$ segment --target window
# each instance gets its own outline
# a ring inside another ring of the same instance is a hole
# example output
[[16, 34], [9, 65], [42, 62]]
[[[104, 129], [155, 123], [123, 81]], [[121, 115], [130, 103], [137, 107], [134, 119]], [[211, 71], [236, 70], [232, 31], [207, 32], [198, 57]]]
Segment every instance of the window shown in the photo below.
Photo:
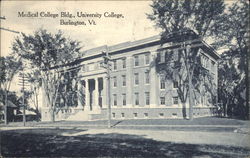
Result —
[[201, 57], [201, 63], [204, 68], [208, 68], [209, 64], [209, 58], [207, 56], [203, 55]]
[[122, 75], [122, 86], [126, 86], [126, 75]]
[[148, 65], [150, 61], [150, 54], [145, 54], [145, 64]]
[[139, 105], [139, 93], [135, 93], [135, 105]]
[[117, 87], [117, 78], [115, 77], [113, 77], [113, 86], [116, 87]]
[[211, 61], [211, 71], [214, 72], [215, 72], [215, 62], [213, 61]]
[[214, 60], [213, 62], [212, 60], [211, 63], [214, 67], [215, 63]]
[[137, 118], [137, 113], [134, 113], [134, 118]]
[[178, 97], [173, 97], [173, 104], [178, 104]]
[[205, 66], [208, 70], [210, 66], [210, 61], [208, 57], [207, 59], [206, 66]]
[[172, 113], [172, 117], [175, 117], [173, 118], [177, 117], [177, 113]]
[[145, 92], [145, 97], [146, 101], [145, 99], [146, 105], [148, 105], [150, 104], [150, 93], [149, 92]]
[[121, 117], [124, 118], [125, 116], [125, 114], [123, 113], [121, 113]]
[[173, 88], [178, 88], [178, 81], [173, 81]]
[[136, 86], [137, 85], [139, 84], [139, 75], [140, 74], [136, 73], [134, 75], [135, 82], [134, 80]]
[[147, 118], [148, 118], [148, 113], [144, 113], [144, 117]]
[[124, 57], [122, 60], [122, 68], [126, 68], [126, 59]]
[[134, 64], [135, 66], [139, 66], [139, 56], [137, 55], [135, 56], [134, 57]]
[[122, 94], [122, 100], [124, 107], [126, 104], [126, 94]]
[[117, 106], [117, 94], [113, 94], [113, 102], [114, 100], [113, 105], [116, 106]]
[[160, 101], [161, 105], [165, 105], [165, 97], [160, 97]]
[[149, 72], [145, 72], [145, 83], [148, 84], [150, 83], [150, 77]]
[[161, 77], [160, 84], [160, 89], [165, 89], [165, 80], [162, 78]]
[[158, 62], [163, 63], [165, 62], [165, 52], [160, 52], [160, 61]]
[[112, 113], [113, 118], [115, 118], [115, 113]]
[[164, 117], [164, 113], [159, 113], [159, 117], [162, 117], [160, 118]]
[[115, 59], [113, 62], [113, 69], [116, 70], [117, 70], [117, 61]]
[[172, 51], [169, 53], [173, 53], [173, 57], [172, 57], [174, 62], [177, 62], [178, 60], [178, 56], [180, 52], [181, 55], [181, 51], [175, 50], [176, 51]]
[[82, 69], [81, 67], [82, 71], [86, 72], [84, 71], [86, 71], [86, 66], [84, 65], [82, 65]]

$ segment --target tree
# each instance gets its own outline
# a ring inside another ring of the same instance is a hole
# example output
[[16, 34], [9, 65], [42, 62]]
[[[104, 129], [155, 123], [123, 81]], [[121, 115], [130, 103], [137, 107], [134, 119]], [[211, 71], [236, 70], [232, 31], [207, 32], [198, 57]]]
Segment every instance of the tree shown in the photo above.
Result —
[[0, 58], [1, 64], [2, 64], [0, 68], [1, 68], [1, 84], [0, 88], [3, 89], [5, 98], [4, 105], [4, 112], [5, 124], [8, 124], [7, 116], [8, 102], [8, 93], [10, 89], [13, 78], [16, 72], [22, 68], [22, 64], [21, 59], [20, 57], [17, 57], [13, 55], [9, 56]]
[[[78, 84], [82, 84], [78, 81], [78, 73], [80, 69], [78, 68], [79, 69], [74, 69], [68, 72], [65, 72], [63, 76], [63, 78], [58, 91], [59, 92], [58, 99], [58, 105], [59, 103], [61, 107], [71, 107], [76, 106], [78, 101], [78, 97], [82, 97], [82, 96], [78, 94], [83, 91], [79, 91], [78, 86]], [[83, 100], [82, 98], [81, 100]]]
[[4, 84], [6, 77], [6, 71], [5, 58], [4, 57], [0, 57], [0, 84], [1, 88], [0, 86], [1, 89], [3, 84]]
[[204, 38], [209, 36], [213, 33], [210, 27], [217, 23], [217, 20], [220, 19], [225, 7], [223, 0], [191, 0], [193, 1], [187, 0], [169, 0], [167, 1], [155, 0], [151, 6], [153, 10], [153, 13], [148, 15], [148, 18], [154, 21], [157, 27], [160, 27], [163, 31], [162, 38], [166, 37], [170, 33], [181, 31], [188, 29], [195, 31], [199, 36]]
[[[245, 0], [239, 0], [228, 7], [228, 12], [225, 12], [219, 20], [217, 24], [214, 25], [212, 29], [217, 31], [216, 35], [220, 41], [218, 47], [224, 46], [230, 50], [224, 53], [223, 53], [221, 62], [220, 63], [221, 66], [219, 71], [221, 75], [219, 85], [221, 92], [219, 96], [220, 101], [225, 105], [224, 108], [231, 106], [230, 109], [224, 109], [226, 115], [231, 108], [231, 116], [233, 115], [245, 119], [249, 118], [249, 82], [248, 78], [249, 50], [248, 35], [249, 37], [249, 2]], [[223, 88], [229, 86], [230, 84], [230, 88]]]
[[250, 46], [248, 44], [248, 40], [247, 36], [249, 32], [249, 2], [245, 0], [240, 0], [227, 7], [228, 11], [223, 13], [220, 18], [217, 18], [217, 23], [214, 24], [211, 28], [213, 34], [217, 39], [217, 41], [221, 41], [219, 46], [225, 46], [228, 48], [239, 49], [240, 53], [241, 53], [246, 56], [246, 50], [243, 49]]
[[35, 35], [28, 35], [22, 34], [22, 37], [16, 38], [12, 48], [14, 52], [31, 63], [31, 65], [38, 69], [40, 73], [40, 78], [42, 81], [42, 86], [45, 92], [45, 95], [47, 102], [46, 104], [50, 107], [51, 121], [55, 121], [55, 114], [58, 109], [56, 102], [58, 95], [58, 89], [62, 80], [65, 69], [60, 67], [61, 66], [70, 62], [74, 59], [80, 57], [80, 42], [74, 41], [68, 38], [63, 37], [63, 32], [59, 31], [55, 34], [52, 34], [43, 29], [40, 29], [33, 34]]
[[[225, 6], [223, 0], [192, 0], [194, 1], [186, 0], [169, 0], [167, 1], [155, 0], [151, 6], [153, 10], [153, 13], [148, 15], [148, 18], [154, 21], [157, 27], [160, 27], [163, 31], [161, 35], [162, 39], [162, 42], [169, 41], [169, 40], [174, 43], [183, 43], [182, 49], [183, 50], [175, 53], [168, 53], [167, 54], [165, 50], [166, 58], [166, 63], [173, 63], [172, 66], [165, 64], [165, 66], [161, 66], [160, 71], [157, 72], [164, 72], [165, 78], [172, 80], [178, 80], [179, 82], [177, 93], [183, 105], [183, 115], [185, 119], [185, 106], [187, 98], [188, 96], [189, 100], [189, 119], [193, 120], [192, 119], [193, 115], [192, 109], [193, 104], [193, 98], [195, 97], [194, 88], [198, 91], [202, 81], [206, 80], [208, 81], [204, 83], [211, 83], [211, 88], [207, 89], [207, 91], [212, 91], [214, 88], [214, 84], [212, 78], [209, 74], [206, 69], [201, 66], [201, 61], [199, 53], [199, 49], [191, 46], [188, 47], [186, 46], [191, 44], [184, 41], [202, 38], [207, 38], [211, 36], [214, 30], [211, 29], [211, 26], [215, 24], [222, 14], [224, 10]], [[173, 61], [174, 55], [176, 57], [174, 63]], [[178, 38], [174, 39], [176, 35]]]
[[219, 79], [219, 102], [221, 102], [223, 106], [223, 112], [224, 116], [235, 117], [243, 119], [247, 119], [248, 113], [247, 109], [246, 108], [246, 95], [245, 78], [245, 74], [239, 68], [239, 63], [240, 59], [236, 60], [235, 55], [239, 53], [239, 50], [231, 50], [227, 52], [224, 52], [221, 56], [219, 71], [220, 74]]

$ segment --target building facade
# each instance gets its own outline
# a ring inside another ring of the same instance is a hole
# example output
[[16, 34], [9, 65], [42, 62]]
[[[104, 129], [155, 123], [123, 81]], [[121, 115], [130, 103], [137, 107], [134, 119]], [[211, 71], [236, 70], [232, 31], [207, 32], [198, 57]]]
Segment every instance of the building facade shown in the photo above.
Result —
[[[219, 58], [218, 54], [202, 40], [198, 38], [190, 38], [183, 41], [175, 42], [172, 39], [162, 43], [160, 36], [155, 36], [148, 38], [132, 42], [127, 42], [111, 46], [103, 46], [88, 50], [83, 53], [84, 55], [81, 59], [77, 59], [76, 64], [72, 65], [65, 65], [64, 68], [67, 68], [69, 73], [72, 68], [78, 68], [77, 83], [77, 88], [78, 92], [76, 104], [74, 107], [61, 108], [56, 115], [56, 120], [90, 120], [107, 119], [107, 111], [109, 102], [108, 91], [107, 69], [103, 67], [103, 52], [107, 52], [111, 58], [110, 87], [111, 119], [132, 119], [163, 118], [183, 118], [183, 105], [177, 92], [178, 82], [169, 80], [163, 77], [157, 70], [157, 62], [166, 65], [165, 58], [167, 52], [177, 52], [186, 49], [184, 43], [188, 43], [193, 48], [197, 48], [201, 57], [201, 65], [213, 76], [211, 80], [215, 83], [213, 88], [215, 89], [213, 94], [206, 92], [204, 86], [200, 85], [200, 91], [195, 90], [193, 112], [194, 117], [209, 116], [216, 114], [217, 78], [217, 61]], [[44, 104], [42, 111], [42, 120], [46, 121], [50, 119], [49, 110], [49, 105]], [[188, 98], [185, 105], [187, 112], [189, 108]], [[169, 51], [159, 51], [164, 49]]]

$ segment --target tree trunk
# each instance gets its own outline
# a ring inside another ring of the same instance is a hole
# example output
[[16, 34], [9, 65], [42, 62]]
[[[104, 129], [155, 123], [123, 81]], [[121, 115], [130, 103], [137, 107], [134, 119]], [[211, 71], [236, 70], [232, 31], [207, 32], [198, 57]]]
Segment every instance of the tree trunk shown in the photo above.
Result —
[[224, 110], [224, 117], [227, 117], [227, 110], [229, 103], [229, 96], [227, 96], [227, 99]]
[[[249, 80], [250, 82], [249, 77], [250, 77], [249, 72], [249, 66], [250, 68], [249, 63], [249, 58], [250, 60], [249, 55], [249, 49], [246, 49], [246, 52], [244, 54], [246, 55], [245, 60], [245, 64], [246, 62], [245, 67], [245, 73], [246, 77], [245, 75], [246, 92], [246, 114], [245, 119], [249, 120], [250, 118], [250, 113], [249, 102], [250, 104], [249, 99], [250, 95], [249, 92], [250, 90], [249, 87], [250, 89], [249, 84]], [[248, 46], [247, 48], [249, 48]]]
[[187, 119], [186, 105], [186, 103], [184, 102], [182, 102], [182, 111], [183, 119]]
[[5, 125], [9, 124], [8, 123], [8, 119], [7, 115], [8, 109], [7, 111], [8, 107], [8, 100], [7, 102], [8, 98], [7, 100], [8, 92], [5, 88], [5, 100], [4, 113], [4, 117]]
[[193, 93], [192, 84], [192, 80], [189, 74], [189, 120], [193, 120]]
[[50, 116], [51, 122], [55, 122], [55, 112], [53, 108], [50, 109], [51, 118]]
[[37, 121], [39, 121], [39, 115], [38, 102], [38, 93], [36, 89], [35, 92], [35, 99], [36, 111]]

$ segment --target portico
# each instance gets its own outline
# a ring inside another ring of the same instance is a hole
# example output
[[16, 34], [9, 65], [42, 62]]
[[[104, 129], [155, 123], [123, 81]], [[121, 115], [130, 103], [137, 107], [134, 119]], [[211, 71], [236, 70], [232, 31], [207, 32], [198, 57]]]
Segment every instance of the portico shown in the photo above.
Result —
[[83, 85], [79, 86], [81, 92], [82, 91], [84, 95], [81, 97], [79, 94], [78, 101], [78, 107], [82, 107], [84, 110], [85, 111], [90, 111], [97, 112], [101, 110], [102, 108], [106, 108], [107, 107], [106, 98], [106, 78], [103, 76], [95, 76], [94, 78], [88, 77], [82, 77], [85, 78], [78, 83], [82, 84]]

